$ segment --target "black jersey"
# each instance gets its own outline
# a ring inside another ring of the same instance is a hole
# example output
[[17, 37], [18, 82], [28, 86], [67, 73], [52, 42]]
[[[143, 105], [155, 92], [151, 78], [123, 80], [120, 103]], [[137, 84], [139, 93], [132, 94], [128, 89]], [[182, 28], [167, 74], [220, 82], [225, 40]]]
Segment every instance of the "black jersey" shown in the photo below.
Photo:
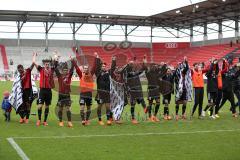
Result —
[[218, 64], [211, 64], [210, 68], [207, 72], [206, 74], [207, 80], [207, 92], [217, 92], [218, 90], [218, 72], [219, 74]]

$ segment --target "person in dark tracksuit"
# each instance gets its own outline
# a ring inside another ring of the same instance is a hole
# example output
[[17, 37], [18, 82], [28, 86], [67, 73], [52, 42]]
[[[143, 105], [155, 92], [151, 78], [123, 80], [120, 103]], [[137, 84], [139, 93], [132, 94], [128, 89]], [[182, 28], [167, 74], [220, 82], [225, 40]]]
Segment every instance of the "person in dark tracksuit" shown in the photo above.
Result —
[[240, 63], [239, 63], [235, 66], [234, 70], [235, 68], [235, 71], [233, 83], [233, 87], [234, 93], [237, 98], [238, 101], [236, 105], [237, 106], [239, 107], [239, 115], [240, 113]]
[[[215, 119], [215, 107], [217, 98], [218, 90], [218, 76], [219, 70], [218, 61], [216, 60], [212, 60], [210, 67], [211, 68], [207, 71], [206, 76], [208, 78], [207, 81], [207, 90], [208, 104], [204, 110], [205, 111], [209, 109], [210, 108], [211, 110], [210, 117], [214, 119]], [[205, 115], [206, 114], [202, 115], [205, 116]]]
[[[228, 67], [227, 60], [225, 59], [223, 59], [219, 61], [222, 61], [222, 68], [219, 68], [219, 71], [217, 77], [218, 88], [216, 101], [215, 106], [215, 115], [211, 118], [220, 118], [218, 114], [216, 114], [216, 112], [218, 109], [222, 100], [223, 94], [223, 80], [222, 75], [226, 73], [228, 71]], [[210, 108], [210, 116], [212, 116], [213, 108]], [[218, 62], [218, 66], [220, 66], [219, 64]], [[207, 108], [206, 106], [205, 110]]]
[[222, 91], [223, 89], [223, 97], [220, 105], [217, 109], [216, 107], [216, 113], [217, 115], [219, 111], [223, 106], [227, 100], [231, 103], [231, 109], [230, 109], [232, 112], [233, 117], [237, 117], [235, 103], [233, 89], [233, 83], [234, 73], [233, 69], [229, 69], [226, 73], [222, 74], [223, 86]]
[[[223, 94], [223, 80], [222, 75], [227, 72], [228, 68], [228, 65], [226, 59], [223, 59], [222, 65], [222, 69], [219, 71], [218, 76], [218, 91], [216, 103], [216, 111], [217, 111], [219, 107], [222, 100]], [[215, 118], [219, 118], [219, 115], [217, 114], [215, 114]]]

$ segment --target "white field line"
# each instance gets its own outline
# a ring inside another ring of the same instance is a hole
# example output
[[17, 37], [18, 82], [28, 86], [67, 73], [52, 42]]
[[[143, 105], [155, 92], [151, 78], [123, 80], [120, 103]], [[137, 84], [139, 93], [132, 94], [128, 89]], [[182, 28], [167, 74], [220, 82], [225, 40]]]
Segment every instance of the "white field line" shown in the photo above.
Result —
[[227, 130], [205, 130], [199, 131], [181, 132], [159, 132], [141, 133], [126, 133], [112, 134], [108, 134], [84, 135], [66, 136], [51, 136], [33, 137], [12, 137], [10, 138], [19, 139], [52, 139], [69, 138], [84, 138], [101, 137], [112, 137], [129, 136], [141, 136], [158, 135], [174, 135], [189, 134], [193, 134], [210, 133], [227, 132], [235, 132], [240, 131], [240, 129], [231, 129]]
[[11, 145], [17, 152], [17, 153], [21, 158], [23, 160], [30, 160], [20, 147], [14, 140], [13, 138], [7, 138], [8, 141]]

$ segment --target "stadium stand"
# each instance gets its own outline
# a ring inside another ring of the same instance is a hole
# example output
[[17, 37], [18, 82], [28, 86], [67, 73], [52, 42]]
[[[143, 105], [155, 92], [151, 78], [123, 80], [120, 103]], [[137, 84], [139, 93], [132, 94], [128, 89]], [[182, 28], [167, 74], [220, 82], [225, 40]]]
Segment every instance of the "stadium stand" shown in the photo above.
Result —
[[[178, 62], [182, 61], [183, 57], [187, 56], [191, 65], [196, 62], [207, 62], [210, 58], [214, 57], [219, 59], [225, 57], [233, 57], [233, 63], [237, 63], [240, 55], [240, 45], [235, 45], [232, 47], [228, 44], [217, 45], [199, 46], [190, 47], [188, 46], [176, 48], [166, 48], [159, 46], [163, 44], [154, 43], [152, 48], [153, 54], [153, 62], [158, 63], [162, 62], [166, 62], [173, 66], [176, 66]], [[145, 54], [150, 63], [151, 57], [151, 49], [148, 47], [134, 47], [127, 49], [123, 49], [117, 48], [113, 50], [109, 51], [100, 46], [80, 46], [78, 53], [75, 52], [75, 48], [63, 47], [49, 47], [48, 53], [53, 53], [55, 50], [61, 58], [59, 59], [62, 61], [68, 60], [70, 55], [78, 57], [82, 55], [85, 55], [87, 61], [90, 65], [94, 62], [93, 53], [97, 52], [103, 60], [105, 62], [109, 65], [111, 64], [111, 59], [113, 55], [116, 55], [117, 57], [118, 66], [122, 66], [126, 64], [128, 60], [132, 60], [135, 56], [140, 62], [143, 58]], [[3, 71], [15, 71], [16, 67], [20, 62], [26, 67], [31, 64], [33, 51], [39, 53], [38, 63], [41, 64], [41, 59], [49, 58], [49, 54], [46, 54], [44, 47], [28, 47], [26, 46], [22, 47], [12, 46], [8, 46], [0, 45], [1, 51], [1, 60], [0, 67], [5, 69]], [[8, 62], [12, 60], [13, 64], [9, 66]], [[86, 62], [81, 61], [82, 64], [85, 64]]]
[[104, 47], [99, 47], [93, 46], [95, 47], [87, 46], [81, 46], [81, 52], [85, 55], [91, 55], [95, 52], [96, 52], [100, 55], [104, 62], [108, 62], [106, 63], [109, 64], [111, 63], [111, 59], [113, 55], [116, 55], [118, 64], [116, 65], [120, 66], [125, 65], [128, 59], [130, 60], [134, 58], [135, 56], [138, 60], [142, 60], [145, 54], [146, 56], [147, 54], [147, 58], [150, 59], [150, 48], [136, 48], [124, 49], [116, 48], [115, 50], [111, 51], [107, 51], [102, 48]]
[[213, 57], [219, 59], [224, 57], [228, 54], [235, 50], [235, 48], [234, 47], [230, 47], [227, 43], [226, 45], [213, 45], [209, 46], [197, 47], [190, 48], [186, 50], [181, 52], [181, 53], [176, 55], [176, 59], [170, 62], [170, 64], [175, 66], [176, 64], [182, 60], [182, 56], [187, 56], [190, 63], [190, 65], [191, 65], [196, 62], [206, 62]]
[[[222, 58], [231, 53], [238, 48], [234, 47], [231, 47], [227, 44], [222, 44], [224, 45], [214, 45], [199, 47], [179, 48], [168, 48], [162, 49], [155, 47], [153, 47], [153, 61], [156, 63], [162, 62], [166, 62], [173, 66], [175, 66], [178, 62], [182, 61], [183, 56], [187, 56], [191, 65], [196, 62], [205, 62], [212, 58], [213, 57], [218, 58], [216, 59]], [[145, 54], [150, 61], [150, 48], [133, 48], [126, 50], [117, 49], [113, 52], [108, 53], [108, 52], [103, 50], [102, 47], [91, 46], [82, 46], [81, 48], [81, 52], [86, 55], [90, 55], [94, 52], [98, 52], [102, 59], [108, 63], [110, 63], [112, 55], [116, 54], [117, 55], [121, 54], [125, 56], [129, 59], [130, 57], [130, 59], [135, 56], [140, 60], [141, 60]], [[236, 52], [236, 54], [238, 53], [240, 52]]]
[[[18, 64], [20, 64], [20, 62], [26, 67], [27, 67], [31, 64], [32, 60], [32, 54], [35, 52], [39, 53], [38, 54], [37, 62], [40, 64], [42, 64], [42, 59], [50, 58], [49, 55], [50, 54], [46, 54], [45, 49], [44, 47], [20, 47], [22, 48], [9, 46], [6, 47], [6, 60], [7, 62], [11, 59], [13, 63], [13, 65], [10, 65], [9, 69], [6, 69], [10, 71], [15, 71]], [[53, 52], [57, 51], [57, 54], [61, 57], [60, 59], [61, 61], [65, 61], [68, 60], [70, 55], [72, 56], [74, 55], [71, 49], [72, 48], [50, 47], [48, 53], [53, 53]], [[3, 63], [4, 65], [4, 60]]]
[[240, 62], [239, 59], [240, 61], [240, 45], [238, 44], [236, 48], [230, 55], [231, 57], [232, 55], [233, 60], [233, 64], [235, 64], [239, 62]]

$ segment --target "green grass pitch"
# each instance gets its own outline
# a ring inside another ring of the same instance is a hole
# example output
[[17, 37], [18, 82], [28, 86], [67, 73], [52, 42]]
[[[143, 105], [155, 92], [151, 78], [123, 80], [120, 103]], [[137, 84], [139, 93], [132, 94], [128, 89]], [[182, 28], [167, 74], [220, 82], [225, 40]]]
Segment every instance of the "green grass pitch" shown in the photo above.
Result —
[[[63, 128], [58, 127], [58, 121], [54, 111], [55, 106], [57, 99], [57, 94], [53, 91], [53, 99], [49, 119], [49, 126], [45, 126], [35, 127], [36, 116], [30, 116], [30, 124], [18, 124], [19, 117], [13, 110], [12, 115], [11, 123], [4, 122], [4, 118], [0, 110], [0, 160], [22, 160], [6, 138], [13, 137], [15, 142], [20, 146], [29, 159], [36, 160], [56, 159], [57, 160], [75, 160], [79, 159], [88, 160], [123, 160], [127, 159], [132, 160], [158, 159], [169, 160], [190, 160], [194, 159], [199, 160], [240, 160], [240, 122], [239, 118], [232, 118], [229, 109], [229, 103], [226, 103], [220, 115], [220, 119], [215, 120], [211, 120], [207, 117], [202, 120], [197, 119], [196, 113], [192, 120], [181, 121], [165, 121], [161, 119], [161, 123], [152, 123], [144, 121], [145, 117], [140, 106], [136, 106], [138, 117], [140, 124], [133, 126], [129, 120], [129, 114], [130, 110], [129, 106], [125, 108], [123, 115], [123, 125], [102, 126], [98, 126], [96, 120], [92, 120], [90, 126], [85, 127], [80, 124], [79, 106], [78, 103], [79, 95], [72, 96], [73, 103], [72, 106], [72, 111], [75, 116], [74, 127], [72, 128], [63, 127]], [[5, 90], [11, 90], [12, 82], [0, 82], [0, 94]], [[172, 114], [175, 112], [173, 102], [169, 110]], [[193, 104], [189, 102], [187, 113], [189, 114]], [[32, 113], [36, 112], [36, 103], [34, 102], [32, 109]], [[163, 108], [161, 104], [160, 111], [163, 114]], [[206, 95], [204, 101], [204, 107], [206, 104]], [[73, 85], [79, 85], [76, 81]], [[96, 107], [96, 102], [93, 106]]]

